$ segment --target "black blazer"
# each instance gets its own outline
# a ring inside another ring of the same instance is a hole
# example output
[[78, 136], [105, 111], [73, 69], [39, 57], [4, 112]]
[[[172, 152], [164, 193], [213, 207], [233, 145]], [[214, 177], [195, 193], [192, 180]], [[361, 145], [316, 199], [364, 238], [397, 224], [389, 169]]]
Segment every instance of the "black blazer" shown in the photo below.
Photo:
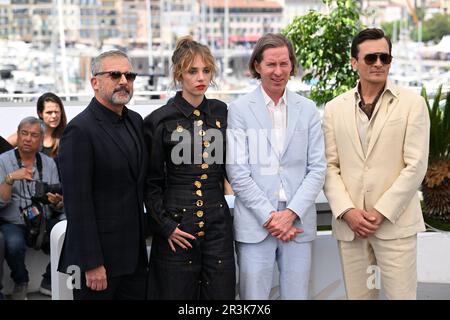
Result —
[[7, 140], [6, 140], [2, 137], [0, 135], [0, 154], [9, 150], [13, 149], [13, 147], [9, 144]]
[[144, 216], [143, 203], [143, 194], [148, 155], [143, 137], [143, 121], [141, 115], [128, 109], [128, 116], [138, 138], [138, 167], [133, 167], [130, 156], [110, 120], [101, 108], [105, 108], [94, 97], [89, 106], [72, 120], [65, 130], [60, 144], [59, 159], [64, 199], [64, 206], [67, 217], [67, 228], [58, 268], [59, 272], [66, 272], [69, 266], [78, 265], [83, 272], [104, 264], [108, 276], [118, 276], [135, 272], [139, 263], [148, 263], [145, 241], [147, 233], [147, 220]]

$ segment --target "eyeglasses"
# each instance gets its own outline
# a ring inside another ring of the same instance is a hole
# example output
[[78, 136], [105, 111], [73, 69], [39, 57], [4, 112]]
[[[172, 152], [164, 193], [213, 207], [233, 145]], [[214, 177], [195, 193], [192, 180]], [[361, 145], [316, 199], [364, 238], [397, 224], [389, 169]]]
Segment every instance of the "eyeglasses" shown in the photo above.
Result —
[[107, 74], [111, 77], [112, 80], [118, 80], [124, 75], [128, 82], [129, 81], [134, 81], [136, 78], [138, 74], [134, 72], [129, 72], [111, 71], [102, 71], [104, 72], [99, 72], [94, 74], [94, 76], [102, 75]]
[[364, 60], [367, 65], [371, 65], [375, 64], [378, 58], [379, 58], [382, 63], [386, 65], [389, 65], [391, 62], [393, 57], [390, 54], [386, 53], [370, 53], [366, 55], [365, 54]]

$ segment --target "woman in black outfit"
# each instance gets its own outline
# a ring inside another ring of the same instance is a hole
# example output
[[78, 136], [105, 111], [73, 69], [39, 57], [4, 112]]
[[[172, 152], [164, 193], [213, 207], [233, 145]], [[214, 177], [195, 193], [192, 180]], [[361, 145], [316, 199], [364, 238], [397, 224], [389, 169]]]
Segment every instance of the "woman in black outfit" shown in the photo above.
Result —
[[224, 197], [225, 161], [225, 136], [227, 113], [227, 105], [219, 100], [205, 98], [205, 93], [216, 72], [215, 62], [209, 48], [194, 41], [188, 36], [179, 40], [172, 57], [174, 83], [182, 89], [163, 106], [146, 117], [144, 121], [145, 134], [150, 154], [150, 162], [146, 188], [145, 204], [150, 216], [150, 226], [154, 233], [151, 248], [148, 291], [149, 299], [235, 299], [235, 268], [232, 223], [230, 212]]

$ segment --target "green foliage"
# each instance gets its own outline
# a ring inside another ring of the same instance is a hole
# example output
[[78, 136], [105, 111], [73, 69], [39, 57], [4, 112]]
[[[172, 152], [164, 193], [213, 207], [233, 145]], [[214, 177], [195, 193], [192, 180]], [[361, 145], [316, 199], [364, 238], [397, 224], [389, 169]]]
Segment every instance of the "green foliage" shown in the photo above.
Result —
[[425, 99], [429, 113], [430, 121], [430, 147], [429, 153], [430, 163], [441, 160], [446, 160], [450, 159], [450, 92], [447, 92], [445, 102], [442, 92], [442, 84], [436, 93], [432, 104], [430, 104], [427, 93], [425, 88], [423, 86], [421, 94]]
[[[432, 39], [429, 29], [425, 27], [422, 27], [422, 42], [427, 42], [431, 40]], [[418, 28], [414, 28], [410, 33], [410, 37], [412, 41], [417, 42], [419, 41], [418, 34]]]
[[319, 80], [312, 88], [309, 96], [319, 105], [324, 104], [338, 95], [355, 86], [357, 79], [357, 75], [352, 69], [350, 63], [350, 47], [353, 36], [360, 30], [359, 9], [356, 2], [351, 0], [323, 0], [329, 9], [329, 14], [322, 14], [313, 10], [305, 15], [296, 17], [293, 22], [284, 29], [283, 33], [292, 41], [297, 59], [305, 72], [302, 78], [306, 83], [312, 80]]
[[[401, 21], [397, 20], [398, 21], [387, 22], [381, 23], [381, 28], [385, 33], [391, 40], [398, 39], [399, 39]], [[394, 35], [394, 24], [396, 24], [395, 33]]]
[[[444, 35], [450, 34], [450, 15], [443, 13], [437, 13], [439, 14], [434, 14], [431, 18], [423, 22], [422, 27], [422, 41], [426, 42], [430, 41], [439, 42]], [[418, 29], [417, 27], [411, 32], [411, 37], [414, 41], [418, 41]]]
[[[425, 223], [438, 230], [443, 231], [450, 231], [450, 223], [442, 222], [444, 221], [428, 216], [425, 215], [424, 217]], [[429, 231], [431, 230], [426, 230]]]
[[417, 7], [416, 10], [416, 15], [419, 20], [423, 21], [426, 13], [426, 7], [422, 6], [423, 7]]

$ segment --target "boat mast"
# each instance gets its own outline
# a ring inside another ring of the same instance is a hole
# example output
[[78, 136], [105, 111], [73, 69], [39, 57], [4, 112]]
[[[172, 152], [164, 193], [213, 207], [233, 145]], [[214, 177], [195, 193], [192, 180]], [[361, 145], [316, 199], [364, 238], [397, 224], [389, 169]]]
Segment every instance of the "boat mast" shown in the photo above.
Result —
[[59, 37], [60, 44], [61, 50], [61, 69], [63, 84], [64, 93], [67, 95], [69, 93], [68, 82], [68, 77], [67, 62], [66, 55], [65, 36], [63, 20], [63, 12], [62, 1], [64, 0], [57, 0], [58, 21]]

